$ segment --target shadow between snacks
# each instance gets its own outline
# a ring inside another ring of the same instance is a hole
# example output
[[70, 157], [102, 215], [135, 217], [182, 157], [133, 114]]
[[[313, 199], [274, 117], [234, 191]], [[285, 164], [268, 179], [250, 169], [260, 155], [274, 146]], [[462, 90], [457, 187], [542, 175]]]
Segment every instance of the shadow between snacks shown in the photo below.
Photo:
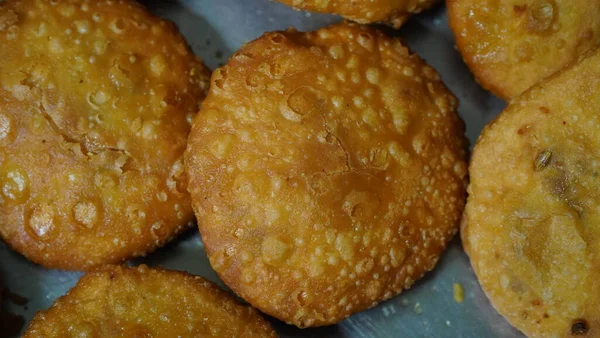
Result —
[[232, 53], [218, 33], [205, 18], [188, 9], [182, 4], [186, 1], [143, 0], [138, 0], [144, 5], [153, 13], [159, 16], [167, 19], [175, 23], [194, 53], [200, 57], [204, 63], [211, 71], [219, 67], [224, 64]]
[[197, 226], [194, 225], [193, 229], [188, 230], [163, 247], [145, 257], [135, 259], [130, 261], [129, 265], [136, 266], [140, 264], [145, 264], [149, 266], [159, 266], [171, 270], [185, 271], [191, 274], [205, 278], [214, 282], [223, 288], [230, 292], [223, 282], [219, 278], [215, 271], [212, 269], [203, 245]]
[[[26, 296], [27, 303], [23, 304], [19, 304], [3, 299], [3, 308], [13, 314], [23, 317], [25, 323], [20, 333], [22, 335], [37, 311], [47, 309], [53, 304], [55, 299], [65, 294], [75, 285], [82, 274], [81, 272], [70, 272], [58, 270], [50, 270], [29, 261], [23, 256], [9, 248], [4, 242], [0, 241], [0, 274], [4, 283], [4, 287], [14, 294], [20, 296]], [[0, 330], [0, 337], [4, 331]]]
[[[311, 31], [342, 20], [339, 16], [299, 11], [279, 2], [268, 0], [178, 0], [188, 11], [196, 13], [200, 16], [227, 42], [225, 50], [234, 52], [245, 43], [255, 39], [267, 32], [287, 29], [292, 26], [301, 31]], [[225, 61], [232, 53], [224, 53]]]

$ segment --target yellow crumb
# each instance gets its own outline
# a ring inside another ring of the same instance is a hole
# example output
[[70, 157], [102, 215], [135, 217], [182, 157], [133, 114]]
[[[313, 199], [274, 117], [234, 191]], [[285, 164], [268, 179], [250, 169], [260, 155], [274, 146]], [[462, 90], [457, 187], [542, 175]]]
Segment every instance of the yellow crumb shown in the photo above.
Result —
[[464, 291], [461, 285], [462, 284], [455, 283], [453, 286], [453, 293], [455, 302], [460, 303], [462, 303], [464, 300]]

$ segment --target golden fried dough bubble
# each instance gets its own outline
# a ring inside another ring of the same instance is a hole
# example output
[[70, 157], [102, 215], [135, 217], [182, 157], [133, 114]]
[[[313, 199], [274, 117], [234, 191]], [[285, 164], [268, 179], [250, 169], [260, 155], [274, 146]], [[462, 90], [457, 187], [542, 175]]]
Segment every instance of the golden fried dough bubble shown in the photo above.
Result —
[[346, 18], [361, 23], [374, 23], [379, 22], [386, 23], [398, 28], [413, 14], [419, 13], [424, 10], [428, 9], [433, 5], [439, 2], [439, 0], [355, 0], [353, 1], [343, 0], [276, 0], [299, 9], [340, 15]]
[[240, 304], [232, 297], [207, 280], [181, 272], [149, 268], [143, 265], [136, 268], [130, 268], [119, 266], [107, 266], [93, 271], [82, 277], [78, 284], [64, 296], [58, 299], [50, 309], [37, 313], [24, 337], [158, 337], [276, 337], [277, 335], [267, 322], [251, 307]]
[[471, 182], [462, 232], [463, 242], [481, 284], [496, 309], [515, 326], [531, 337], [600, 337], [600, 227], [600, 132], [598, 114], [600, 107], [600, 51], [596, 51], [588, 58], [568, 68], [527, 92], [513, 102], [483, 133], [475, 148], [470, 170]]
[[300, 327], [327, 325], [370, 307], [401, 292], [434, 267], [445, 246], [456, 232], [465, 201], [466, 175], [464, 126], [456, 112], [457, 101], [441, 82], [437, 73], [397, 40], [369, 28], [353, 24], [340, 24], [309, 33], [290, 31], [269, 33], [243, 47], [226, 65], [213, 74], [209, 95], [193, 125], [186, 153], [186, 169], [195, 212], [211, 264], [228, 286], [254, 306], [271, 315]]
[[447, 0], [449, 22], [456, 38], [457, 46], [465, 61], [481, 84], [498, 96], [507, 99], [516, 97], [534, 85], [577, 59], [577, 57], [600, 43], [600, 1], [594, 0]]
[[191, 122], [208, 84], [207, 70], [191, 52], [173, 25], [148, 13], [133, 1], [82, 1], [7, 0], [0, 4], [0, 193], [0, 235], [12, 247], [33, 261], [50, 268], [83, 269], [144, 254], [161, 245], [185, 228], [193, 219], [182, 159]]

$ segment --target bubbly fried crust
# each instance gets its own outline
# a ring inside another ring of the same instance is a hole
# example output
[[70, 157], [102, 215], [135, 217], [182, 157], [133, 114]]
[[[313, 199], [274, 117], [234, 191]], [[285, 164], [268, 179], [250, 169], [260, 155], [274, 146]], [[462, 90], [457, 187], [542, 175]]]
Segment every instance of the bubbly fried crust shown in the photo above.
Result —
[[448, 241], [456, 232], [465, 201], [466, 175], [464, 126], [455, 112], [457, 101], [441, 82], [438, 74], [404, 46], [401, 42], [372, 29], [354, 24], [340, 24], [309, 33], [290, 31], [269, 33], [243, 47], [226, 65], [213, 74], [209, 95], [193, 125], [186, 153], [186, 166], [193, 203], [203, 240], [213, 268], [236, 293], [264, 312], [300, 327], [325, 325], [337, 322], [353, 313], [369, 308], [409, 287], [427, 271], [433, 268]]
[[527, 92], [508, 107], [495, 122], [486, 128], [474, 150], [470, 173], [469, 197], [462, 229], [463, 243], [482, 286], [495, 307], [515, 326], [531, 337], [600, 337], [600, 290], [597, 286], [600, 268], [600, 215], [599, 203], [600, 143], [598, 113], [600, 106], [600, 51], [595, 51], [590, 57], [568, 68]]
[[194, 219], [187, 190], [182, 158], [192, 119], [208, 85], [208, 71], [192, 53], [173, 25], [148, 13], [138, 4], [128, 1], [82, 1], [8, 0], [0, 3], [0, 168], [0, 234], [7, 243], [33, 261], [50, 268], [83, 269], [144, 254], [161, 245], [185, 228]]
[[234, 298], [203, 278], [180, 272], [151, 268], [142, 265], [136, 268], [130, 268], [119, 266], [106, 266], [89, 273], [82, 278], [77, 285], [64, 296], [58, 299], [50, 309], [37, 313], [23, 338], [34, 337], [229, 337], [276, 337], [274, 330], [255, 310], [238, 302]]
[[515, 97], [576, 59], [580, 55], [600, 43], [600, 1], [576, 0], [447, 0], [449, 22], [456, 38], [457, 46], [464, 59], [480, 83], [499, 97], [510, 99]]
[[388, 24], [398, 29], [411, 15], [427, 9], [440, 1], [438, 0], [355, 0], [351, 1], [345, 0], [276, 0], [299, 9], [340, 15], [346, 18], [363, 24], [380, 22]]

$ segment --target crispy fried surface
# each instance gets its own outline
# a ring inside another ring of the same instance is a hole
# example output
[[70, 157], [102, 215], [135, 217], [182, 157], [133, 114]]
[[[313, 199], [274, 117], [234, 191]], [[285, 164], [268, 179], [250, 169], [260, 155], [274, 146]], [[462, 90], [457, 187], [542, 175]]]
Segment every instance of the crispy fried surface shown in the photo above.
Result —
[[449, 239], [455, 234], [465, 201], [465, 141], [463, 124], [455, 112], [457, 101], [441, 82], [437, 73], [399, 42], [371, 29], [353, 24], [341, 24], [310, 33], [290, 31], [269, 33], [243, 47], [226, 65], [213, 74], [211, 88], [201, 112], [194, 122], [186, 153], [186, 165], [193, 202], [203, 240], [213, 267], [236, 293], [264, 312], [301, 327], [331, 324], [401, 292], [434, 266]]
[[600, 107], [600, 52], [596, 51], [587, 59], [567, 69], [526, 93], [510, 105], [493, 124], [486, 128], [474, 150], [470, 173], [471, 177], [470, 193], [462, 230], [463, 242], [481, 284], [494, 305], [511, 323], [530, 337], [600, 337], [600, 291], [598, 287], [600, 260], [600, 212], [599, 205], [600, 141], [598, 114]]
[[64, 296], [58, 299], [50, 309], [37, 313], [23, 338], [36, 337], [216, 337], [276, 337], [276, 334], [267, 322], [253, 308], [238, 303], [234, 298], [203, 278], [180, 272], [149, 268], [143, 265], [136, 268], [129, 268], [118, 266], [107, 266], [89, 273], [82, 278], [77, 285]]
[[0, 4], [0, 213], [0, 233], [5, 241], [30, 259], [47, 267], [67, 269], [86, 269], [106, 262], [115, 262], [153, 250], [178, 233], [193, 219], [189, 196], [186, 192], [182, 157], [191, 122], [208, 82], [207, 71], [191, 52], [174, 26], [146, 12], [141, 6], [129, 1], [59, 1], [9, 0]]
[[362, 23], [372, 23], [381, 22], [386, 23], [398, 28], [408, 19], [411, 14], [415, 14], [427, 9], [440, 1], [436, 0], [355, 0], [351, 1], [345, 0], [276, 0], [299, 9], [340, 15], [348, 19]]
[[495, 94], [505, 99], [514, 98], [543, 79], [551, 75], [600, 42], [600, 2], [596, 0], [447, 0], [448, 15], [451, 27], [456, 38], [458, 48], [466, 62], [480, 83]]

